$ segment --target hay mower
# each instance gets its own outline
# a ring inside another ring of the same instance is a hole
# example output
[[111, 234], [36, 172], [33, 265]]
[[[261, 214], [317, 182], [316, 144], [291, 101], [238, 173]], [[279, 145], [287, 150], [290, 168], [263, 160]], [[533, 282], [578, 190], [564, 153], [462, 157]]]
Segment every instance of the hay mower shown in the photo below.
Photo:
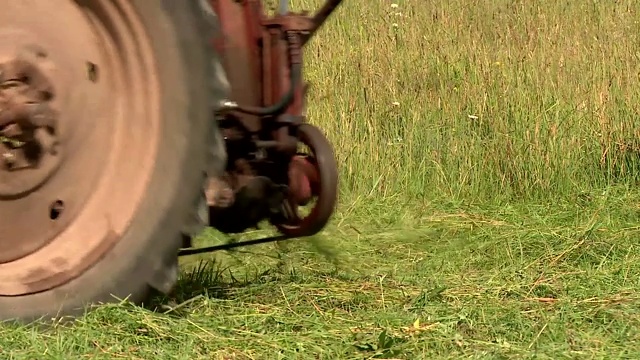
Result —
[[[337, 194], [337, 169], [332, 147], [321, 131], [305, 121], [306, 84], [303, 77], [303, 48], [342, 0], [328, 0], [314, 16], [289, 11], [287, 0], [282, 0], [274, 15], [268, 15], [262, 0], [5, 0], [0, 5], [0, 320], [28, 321], [36, 318], [80, 314], [89, 304], [127, 298], [139, 304], [155, 291], [169, 293], [177, 281], [179, 256], [259, 243], [311, 236], [325, 227], [335, 209]], [[228, 234], [242, 233], [266, 222], [277, 228], [279, 236], [206, 248], [193, 248], [191, 240], [208, 225]], [[312, 209], [304, 216], [302, 209]]]

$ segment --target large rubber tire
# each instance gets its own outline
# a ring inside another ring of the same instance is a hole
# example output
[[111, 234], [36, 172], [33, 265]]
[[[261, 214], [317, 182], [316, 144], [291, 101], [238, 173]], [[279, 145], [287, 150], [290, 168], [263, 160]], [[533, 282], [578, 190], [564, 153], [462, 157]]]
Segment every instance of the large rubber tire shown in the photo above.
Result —
[[23, 322], [63, 315], [78, 315], [84, 312], [87, 304], [112, 302], [127, 298], [136, 303], [143, 303], [154, 288], [166, 292], [172, 288], [177, 278], [177, 252], [182, 243], [182, 236], [188, 223], [193, 221], [195, 208], [201, 202], [204, 172], [213, 175], [224, 167], [220, 164], [225, 160], [224, 147], [211, 113], [226, 91], [223, 76], [218, 60], [209, 44], [211, 33], [210, 14], [203, 13], [202, 4], [196, 0], [130, 0], [149, 36], [157, 62], [162, 98], [161, 138], [154, 170], [140, 206], [137, 209], [128, 229], [111, 249], [91, 267], [73, 279], [55, 288], [33, 294], [17, 296], [0, 296], [0, 320], [17, 320]]

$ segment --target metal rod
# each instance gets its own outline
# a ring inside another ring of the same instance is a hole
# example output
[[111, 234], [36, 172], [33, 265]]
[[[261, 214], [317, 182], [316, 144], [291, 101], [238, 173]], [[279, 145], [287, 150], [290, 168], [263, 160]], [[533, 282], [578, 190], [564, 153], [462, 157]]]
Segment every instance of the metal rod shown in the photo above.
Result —
[[229, 250], [234, 248], [260, 244], [273, 242], [277, 242], [294, 238], [283, 235], [278, 235], [280, 236], [276, 236], [252, 240], [238, 242], [206, 247], [198, 248], [194, 248], [180, 249], [177, 256], [184, 256], [193, 255], [218, 251], [225, 250]]
[[279, 14], [282, 15], [286, 15], [289, 11], [288, 0], [280, 0], [279, 7]]
[[321, 26], [325, 23], [328, 18], [342, 2], [342, 0], [327, 0], [320, 10], [319, 9], [312, 19], [313, 27], [307, 35], [302, 38], [302, 45], [306, 44], [313, 36]]

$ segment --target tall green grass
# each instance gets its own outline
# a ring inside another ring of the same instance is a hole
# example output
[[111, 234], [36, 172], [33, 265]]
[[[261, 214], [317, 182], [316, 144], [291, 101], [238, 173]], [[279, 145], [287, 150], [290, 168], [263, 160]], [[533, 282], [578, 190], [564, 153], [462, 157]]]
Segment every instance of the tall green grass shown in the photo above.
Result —
[[[341, 168], [343, 196], [409, 202], [448, 198], [454, 201], [502, 201], [554, 200], [594, 191], [616, 184], [634, 185], [638, 178], [640, 147], [638, 139], [640, 98], [640, 2], [633, 0], [608, 1], [502, 0], [347, 0], [307, 48], [306, 76], [311, 82], [309, 119], [324, 129], [335, 145]], [[322, 0], [298, 0], [293, 8], [316, 8]]]
[[[309, 104], [309, 120], [321, 126], [335, 145], [341, 167], [342, 208], [332, 226], [312, 240], [260, 245], [232, 252], [201, 256], [214, 266], [192, 266], [199, 257], [187, 258], [176, 291], [167, 298], [157, 298], [159, 312], [123, 305], [99, 307], [70, 326], [56, 323], [44, 333], [27, 327], [0, 326], [0, 358], [13, 359], [442, 359], [633, 359], [640, 353], [640, 246], [640, 191], [630, 191], [638, 179], [638, 113], [640, 61], [640, 2], [636, 0], [534, 0], [396, 0], [397, 8], [388, 0], [344, 0], [344, 4], [308, 48], [306, 75], [313, 83]], [[296, 0], [294, 9], [315, 7], [323, 0]], [[223, 240], [208, 232], [200, 240], [208, 245]]]

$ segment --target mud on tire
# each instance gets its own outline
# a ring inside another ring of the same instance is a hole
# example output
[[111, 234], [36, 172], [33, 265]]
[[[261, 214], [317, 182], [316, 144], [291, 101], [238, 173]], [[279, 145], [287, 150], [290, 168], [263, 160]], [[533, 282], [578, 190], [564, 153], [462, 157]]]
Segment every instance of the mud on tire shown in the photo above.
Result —
[[[137, 96], [147, 96], [149, 109], [139, 109], [138, 114], [150, 114], [148, 119], [132, 113], [120, 122], [101, 118], [107, 112], [95, 113], [88, 110], [99, 109], [104, 100], [72, 93], [81, 85], [73, 83], [61, 90], [67, 101], [60, 106], [73, 107], [82, 104], [73, 116], [92, 123], [91, 128], [79, 122], [61, 125], [62, 148], [79, 168], [86, 165], [86, 173], [76, 170], [77, 177], [64, 179], [56, 189], [74, 199], [75, 194], [87, 193], [87, 197], [68, 202], [69, 220], [41, 246], [20, 258], [0, 264], [0, 320], [28, 321], [43, 317], [81, 314], [88, 303], [111, 302], [126, 298], [137, 303], [144, 301], [152, 288], [167, 292], [175, 284], [177, 273], [177, 253], [184, 231], [198, 231], [197, 206], [202, 201], [202, 187], [206, 172], [212, 175], [222, 170], [225, 159], [224, 147], [211, 113], [228, 90], [218, 59], [209, 45], [215, 28], [215, 15], [202, 10], [204, 2], [197, 0], [111, 0], [73, 1], [60, 7], [61, 1], [39, 1], [43, 8], [34, 10], [34, 17], [45, 13], [57, 18], [34, 25], [33, 34], [49, 31], [51, 36], [42, 38], [43, 48], [51, 48], [51, 60], [72, 58], [70, 50], [61, 50], [55, 40], [68, 35], [56, 33], [54, 28], [42, 30], [49, 24], [79, 21], [81, 15], [87, 16], [105, 35], [119, 25], [142, 37], [138, 39], [115, 34], [112, 46], [100, 49], [114, 60], [114, 51], [130, 51], [132, 56], [147, 52], [149, 61], [143, 63], [149, 82], [132, 82], [121, 89], [137, 91], [130, 94], [114, 94], [114, 104], [123, 104]], [[19, 242], [21, 234], [12, 233], [11, 219], [21, 220], [16, 210], [20, 203], [48, 193], [48, 182], [22, 199], [0, 199], [0, 242]], [[71, 139], [83, 130], [100, 140], [98, 130], [103, 122], [115, 132], [99, 148], [99, 141], [86, 145], [94, 152], [95, 161], [82, 155], [83, 147], [65, 148], [65, 133]], [[111, 193], [113, 199], [126, 199], [126, 191], [140, 187], [139, 200], [123, 205], [121, 209], [131, 208], [131, 216], [111, 228], [110, 221], [119, 217], [118, 204], [109, 204], [109, 194], [97, 195], [103, 185], [118, 190]], [[23, 27], [30, 32], [23, 1], [9, 2], [13, 17], [0, 15], [0, 28]], [[139, 149], [140, 157], [112, 159], [123, 152], [133, 138], [151, 144], [149, 149]], [[145, 169], [145, 181], [131, 177], [115, 178], [119, 174], [134, 174]], [[109, 235], [94, 240], [88, 229], [92, 226]], [[107, 171], [128, 162], [128, 170], [113, 175]], [[111, 24], [99, 26], [101, 18], [122, 16]], [[116, 67], [105, 66], [100, 76], [107, 78]], [[60, 169], [52, 178], [66, 174], [63, 160]], [[103, 210], [96, 207], [98, 196], [102, 196]], [[68, 64], [80, 65], [72, 61], [59, 66], [64, 70]], [[150, 129], [147, 134], [141, 124], [148, 123]], [[0, 63], [5, 54], [0, 45]], [[157, 136], [154, 140], [145, 141], [146, 137]], [[74, 233], [88, 235], [71, 238]], [[95, 9], [91, 3], [101, 4]], [[26, 216], [34, 216], [31, 209]]]

